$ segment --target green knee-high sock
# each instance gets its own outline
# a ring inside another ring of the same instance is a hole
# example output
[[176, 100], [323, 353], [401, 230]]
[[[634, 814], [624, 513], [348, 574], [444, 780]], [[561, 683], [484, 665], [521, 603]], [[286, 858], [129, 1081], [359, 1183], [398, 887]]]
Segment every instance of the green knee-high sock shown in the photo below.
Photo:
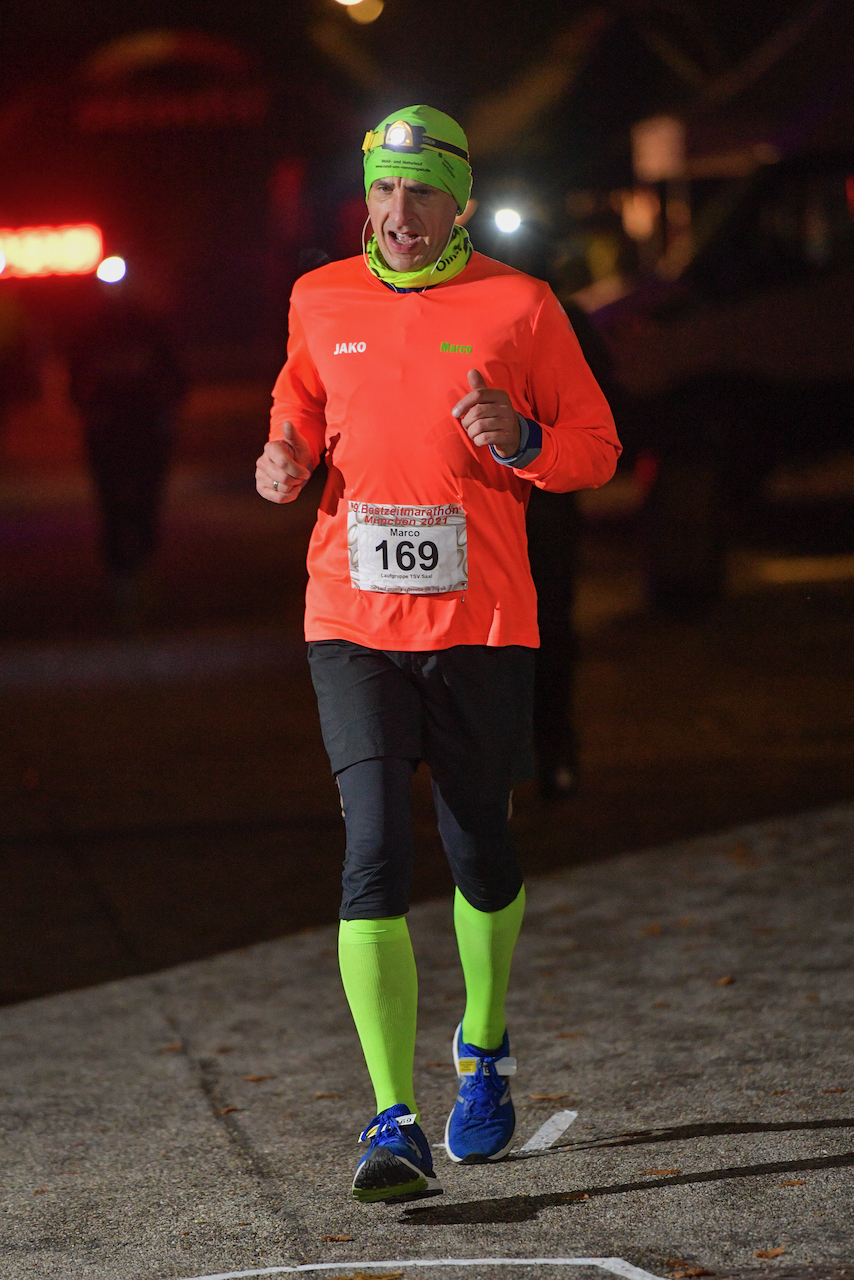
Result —
[[525, 891], [523, 886], [513, 903], [498, 911], [489, 913], [474, 909], [457, 888], [454, 903], [454, 923], [466, 989], [466, 1002], [462, 1033], [464, 1042], [481, 1049], [494, 1049], [501, 1045], [506, 1028], [505, 1003], [513, 952], [521, 926], [525, 905]]
[[405, 1103], [417, 1114], [414, 1097], [413, 1070], [417, 1008], [417, 977], [414, 957], [405, 916], [371, 920], [341, 921], [339, 931], [339, 965], [344, 988], [360, 1041], [375, 1094], [378, 1113], [398, 1103]]

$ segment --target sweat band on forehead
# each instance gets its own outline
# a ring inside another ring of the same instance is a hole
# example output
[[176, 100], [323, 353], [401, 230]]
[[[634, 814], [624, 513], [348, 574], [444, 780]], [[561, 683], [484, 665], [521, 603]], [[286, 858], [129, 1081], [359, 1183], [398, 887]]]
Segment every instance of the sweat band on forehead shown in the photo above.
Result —
[[363, 144], [366, 194], [376, 179], [388, 176], [412, 178], [445, 191], [454, 197], [460, 211], [464, 209], [470, 195], [472, 176], [468, 160], [468, 145], [465, 133], [451, 117], [429, 106], [419, 105], [402, 109], [388, 116], [373, 130], [368, 131]]

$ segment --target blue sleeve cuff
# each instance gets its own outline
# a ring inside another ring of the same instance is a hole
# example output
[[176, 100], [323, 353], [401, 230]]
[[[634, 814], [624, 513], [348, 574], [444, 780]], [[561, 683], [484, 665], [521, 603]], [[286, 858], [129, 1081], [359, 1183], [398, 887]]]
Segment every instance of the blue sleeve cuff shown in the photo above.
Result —
[[519, 421], [521, 434], [519, 448], [514, 455], [507, 457], [501, 457], [491, 445], [490, 450], [494, 459], [500, 464], [519, 469], [523, 469], [532, 463], [540, 454], [542, 447], [542, 428], [537, 422], [517, 414]]

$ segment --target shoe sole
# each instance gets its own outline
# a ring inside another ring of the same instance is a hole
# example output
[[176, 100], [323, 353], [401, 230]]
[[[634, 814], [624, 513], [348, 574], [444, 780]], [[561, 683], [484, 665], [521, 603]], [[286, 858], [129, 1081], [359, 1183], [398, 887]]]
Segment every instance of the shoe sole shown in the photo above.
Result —
[[[451, 1151], [449, 1138], [450, 1124], [455, 1108], [452, 1109], [445, 1126], [444, 1141], [446, 1153], [452, 1162], [472, 1165], [500, 1161], [510, 1152], [516, 1132], [515, 1113], [514, 1114], [514, 1126], [507, 1144], [497, 1153], [490, 1155], [475, 1153], [471, 1153], [463, 1157], [457, 1156]], [[454, 1064], [458, 1079], [460, 1079], [458, 1045], [461, 1032], [462, 1023], [459, 1023], [452, 1040], [452, 1052]]]
[[[357, 1170], [352, 1189], [353, 1198], [361, 1203], [369, 1203], [418, 1199], [444, 1193], [438, 1179], [425, 1174], [407, 1161], [389, 1154], [387, 1158], [363, 1164]], [[400, 1175], [401, 1181], [393, 1180], [396, 1174]]]
[[430, 1180], [422, 1178], [410, 1184], [404, 1184], [397, 1188], [389, 1188], [373, 1190], [353, 1187], [352, 1192], [353, 1197], [357, 1202], [366, 1204], [382, 1202], [389, 1203], [398, 1203], [412, 1201], [443, 1194], [444, 1190], [438, 1183], [438, 1179]]

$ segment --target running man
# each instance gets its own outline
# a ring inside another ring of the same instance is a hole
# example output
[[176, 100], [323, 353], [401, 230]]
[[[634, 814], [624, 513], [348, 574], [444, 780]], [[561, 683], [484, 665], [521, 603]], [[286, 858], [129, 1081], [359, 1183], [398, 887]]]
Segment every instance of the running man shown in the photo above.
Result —
[[294, 501], [324, 454], [329, 472], [308, 554], [305, 634], [325, 745], [340, 794], [347, 833], [338, 949], [342, 980], [376, 1096], [377, 1114], [360, 1136], [370, 1145], [358, 1164], [351, 1194], [360, 1202], [387, 1201], [441, 1193], [412, 1088], [418, 979], [406, 919], [413, 855], [410, 803], [412, 773], [422, 759], [430, 766], [439, 831], [455, 880], [454, 922], [466, 989], [466, 1005], [451, 1048], [460, 1086], [445, 1129], [446, 1153], [457, 1163], [501, 1160], [511, 1148], [516, 1122], [507, 1078], [513, 1074], [504, 1008], [512, 955], [524, 912], [524, 888], [508, 827], [510, 792], [533, 773], [531, 730], [537, 604], [526, 551], [525, 508], [532, 485], [558, 492], [600, 486], [612, 477], [620, 450], [609, 407], [583, 358], [566, 316], [547, 285], [474, 252], [457, 218], [470, 198], [471, 178], [465, 133], [451, 117], [424, 105], [393, 113], [366, 135], [363, 150], [368, 212], [373, 232], [363, 255], [322, 266], [297, 280], [291, 300], [288, 358], [275, 386], [270, 440], [257, 464], [256, 489], [274, 504]]

